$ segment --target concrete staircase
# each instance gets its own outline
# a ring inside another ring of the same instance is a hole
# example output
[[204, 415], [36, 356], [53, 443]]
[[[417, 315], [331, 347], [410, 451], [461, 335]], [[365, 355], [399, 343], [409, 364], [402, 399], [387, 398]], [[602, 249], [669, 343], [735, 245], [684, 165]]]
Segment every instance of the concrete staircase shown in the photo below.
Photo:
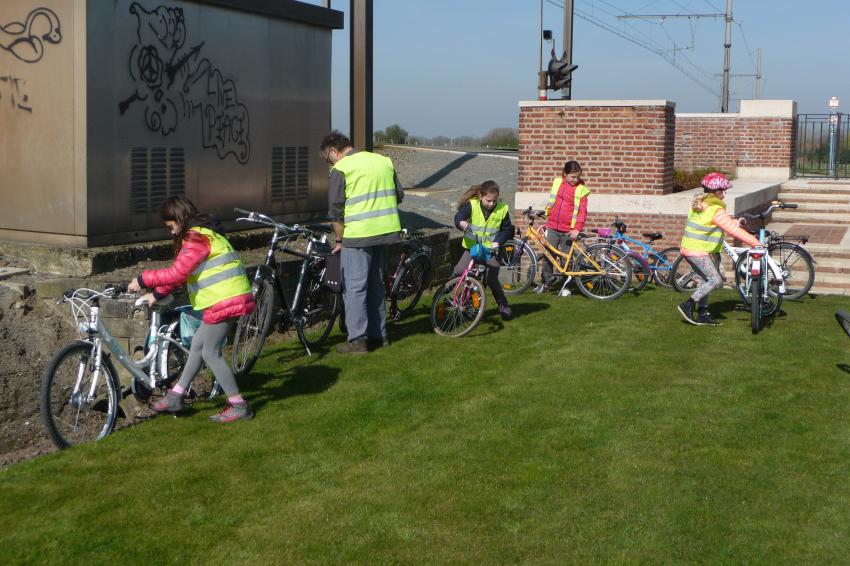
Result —
[[[812, 293], [836, 294], [850, 295], [850, 232], [850, 199], [850, 180], [831, 180], [795, 179], [783, 183], [779, 195], [779, 200], [800, 205], [797, 209], [778, 210], [773, 213], [768, 228], [782, 234], [786, 233], [794, 226], [793, 233], [800, 233], [801, 229], [798, 225], [811, 226], [807, 229], [803, 227], [802, 232], [812, 234], [812, 238], [805, 246], [815, 260], [816, 275]], [[817, 233], [828, 231], [837, 234], [844, 233], [839, 241], [827, 243], [818, 241]]]

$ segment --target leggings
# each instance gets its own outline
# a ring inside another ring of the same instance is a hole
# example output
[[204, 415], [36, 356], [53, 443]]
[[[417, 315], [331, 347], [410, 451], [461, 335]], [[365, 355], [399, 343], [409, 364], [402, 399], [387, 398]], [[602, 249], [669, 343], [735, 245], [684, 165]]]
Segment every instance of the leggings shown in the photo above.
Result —
[[223, 358], [221, 352], [221, 345], [229, 330], [232, 320], [227, 320], [221, 323], [213, 324], [202, 323], [192, 340], [189, 355], [178, 383], [181, 388], [188, 389], [201, 367], [202, 361], [212, 370], [217, 381], [221, 386], [225, 394], [229, 397], [240, 394], [238, 388], [235, 377], [230, 368]]
[[693, 256], [687, 258], [697, 271], [704, 277], [705, 281], [696, 288], [691, 297], [698, 304], [700, 308], [705, 308], [708, 303], [708, 295], [715, 290], [722, 286], [722, 278], [719, 271], [720, 254], [710, 254], [705, 256]]

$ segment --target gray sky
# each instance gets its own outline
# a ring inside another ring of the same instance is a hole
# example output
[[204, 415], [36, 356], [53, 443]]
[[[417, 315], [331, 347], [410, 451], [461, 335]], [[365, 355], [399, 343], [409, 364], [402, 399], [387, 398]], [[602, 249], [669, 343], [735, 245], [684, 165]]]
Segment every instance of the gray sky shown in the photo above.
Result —
[[[381, 129], [396, 122], [414, 135], [483, 135], [493, 127], [517, 127], [518, 100], [535, 100], [540, 21], [540, 0], [374, 0], [374, 128]], [[646, 20], [618, 20], [616, 14], [657, 14], [716, 13], [725, 11], [725, 0], [575, 0], [573, 62], [579, 65], [573, 81], [573, 99], [665, 99], [675, 101], [679, 112], [719, 112], [720, 74], [722, 70], [724, 25], [723, 18]], [[850, 2], [835, 0], [735, 0], [733, 6], [732, 74], [755, 74], [755, 49], [763, 48], [761, 98], [797, 100], [799, 112], [826, 112], [826, 102], [831, 95], [840, 96], [844, 108], [850, 108], [850, 71], [846, 62], [850, 44]], [[348, 132], [348, 0], [332, 0], [332, 7], [345, 12], [346, 29], [333, 32], [333, 126]], [[553, 30], [558, 53], [562, 47], [562, 0], [544, 0], [544, 28]], [[686, 68], [704, 84], [697, 84], [659, 55], [598, 26], [616, 29], [673, 57]], [[753, 98], [754, 78], [733, 78], [731, 98]], [[543, 64], [549, 59], [546, 45]], [[730, 110], [738, 110], [734, 99]]]

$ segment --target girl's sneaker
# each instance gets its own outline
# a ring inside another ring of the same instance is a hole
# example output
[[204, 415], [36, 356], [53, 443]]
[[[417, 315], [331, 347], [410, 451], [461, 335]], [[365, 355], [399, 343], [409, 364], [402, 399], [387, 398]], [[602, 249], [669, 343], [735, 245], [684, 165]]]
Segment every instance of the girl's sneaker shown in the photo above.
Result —
[[247, 403], [229, 405], [219, 413], [210, 417], [210, 420], [220, 423], [229, 423], [238, 420], [247, 420], [253, 418], [254, 414]]
[[176, 413], [182, 411], [185, 407], [182, 396], [174, 394], [169, 392], [162, 398], [158, 401], [150, 405], [150, 408], [157, 413]]

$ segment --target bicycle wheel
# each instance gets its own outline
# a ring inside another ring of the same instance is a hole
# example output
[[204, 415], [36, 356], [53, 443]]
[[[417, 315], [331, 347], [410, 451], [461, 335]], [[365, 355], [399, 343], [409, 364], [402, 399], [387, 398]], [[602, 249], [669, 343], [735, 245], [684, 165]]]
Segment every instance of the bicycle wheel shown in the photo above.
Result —
[[537, 257], [533, 250], [525, 243], [519, 240], [511, 239], [503, 245], [498, 255], [500, 265], [499, 280], [505, 293], [509, 295], [518, 294], [524, 292], [533, 284], [537, 269]]
[[762, 314], [761, 309], [762, 304], [761, 295], [761, 277], [758, 276], [751, 279], [750, 288], [750, 300], [751, 322], [752, 333], [755, 334], [759, 332], [761, 324], [761, 318]]
[[673, 286], [671, 277], [673, 264], [680, 254], [680, 249], [676, 247], [670, 247], [658, 252], [652, 250], [649, 255], [649, 262], [653, 277], [655, 283], [666, 288], [672, 288]]
[[40, 407], [45, 427], [53, 443], [60, 449], [105, 437], [113, 430], [117, 415], [119, 399], [119, 384], [112, 365], [104, 357], [100, 374], [94, 382], [95, 361], [92, 357], [93, 344], [80, 341], [66, 346], [54, 356], [43, 376], [40, 395]]
[[485, 310], [486, 299], [482, 282], [470, 277], [455, 277], [446, 282], [435, 294], [431, 310], [431, 322], [435, 332], [441, 335], [452, 337], [460, 337], [469, 333], [478, 325], [482, 318]]
[[632, 276], [629, 291], [638, 292], [644, 289], [652, 277], [652, 271], [647, 261], [641, 256], [633, 252], [629, 252], [628, 257], [632, 270]]
[[692, 265], [688, 260], [686, 256], [680, 255], [673, 263], [671, 270], [670, 281], [672, 286], [676, 291], [684, 293], [690, 293], [697, 287], [706, 281], [704, 278]]
[[[762, 279], [761, 286], [766, 280], [768, 289], [766, 297], [762, 297], [761, 312], [761, 316], [769, 316], [777, 312], [781, 304], [783, 295], [779, 291], [779, 280], [776, 279], [772, 271], [765, 260], [761, 260], [763, 272], [761, 278]], [[742, 253], [739, 257], [735, 265], [735, 279], [736, 287], [740, 295], [746, 304], [750, 304], [750, 294], [749, 286], [751, 286], [753, 278], [750, 274], [751, 264], [746, 253]]]
[[[619, 248], [603, 243], [592, 245], [585, 249], [585, 253], [597, 263], [602, 272], [576, 276], [577, 286], [582, 293], [589, 298], [597, 300], [612, 300], [621, 296], [629, 287], [632, 276], [631, 264], [625, 251]], [[580, 252], [574, 258], [573, 267], [574, 271], [599, 271], [599, 269], [585, 257]]]
[[262, 278], [259, 283], [254, 295], [257, 308], [250, 314], [241, 316], [238, 321], [234, 335], [231, 351], [231, 364], [235, 376], [240, 377], [246, 375], [251, 369], [260, 355], [266, 338], [270, 331], [274, 308], [274, 290], [272, 281], [267, 278]]
[[397, 319], [409, 315], [414, 309], [422, 295], [430, 268], [430, 264], [427, 258], [423, 256], [419, 256], [402, 268], [402, 272], [396, 279], [391, 290], [391, 309]]
[[850, 337], [850, 314], [843, 310], [838, 310], [835, 314], [836, 319], [839, 324], [849, 339]]
[[804, 248], [797, 244], [789, 242], [779, 242], [768, 246], [768, 253], [781, 268], [785, 285], [785, 299], [798, 299], [807, 294], [813, 285], [815, 274], [814, 264], [810, 255]]
[[300, 313], [295, 313], [296, 326], [299, 338], [305, 347], [312, 348], [320, 346], [331, 332], [339, 310], [340, 295], [325, 289], [318, 280], [310, 278], [307, 283], [307, 291], [303, 300]]

